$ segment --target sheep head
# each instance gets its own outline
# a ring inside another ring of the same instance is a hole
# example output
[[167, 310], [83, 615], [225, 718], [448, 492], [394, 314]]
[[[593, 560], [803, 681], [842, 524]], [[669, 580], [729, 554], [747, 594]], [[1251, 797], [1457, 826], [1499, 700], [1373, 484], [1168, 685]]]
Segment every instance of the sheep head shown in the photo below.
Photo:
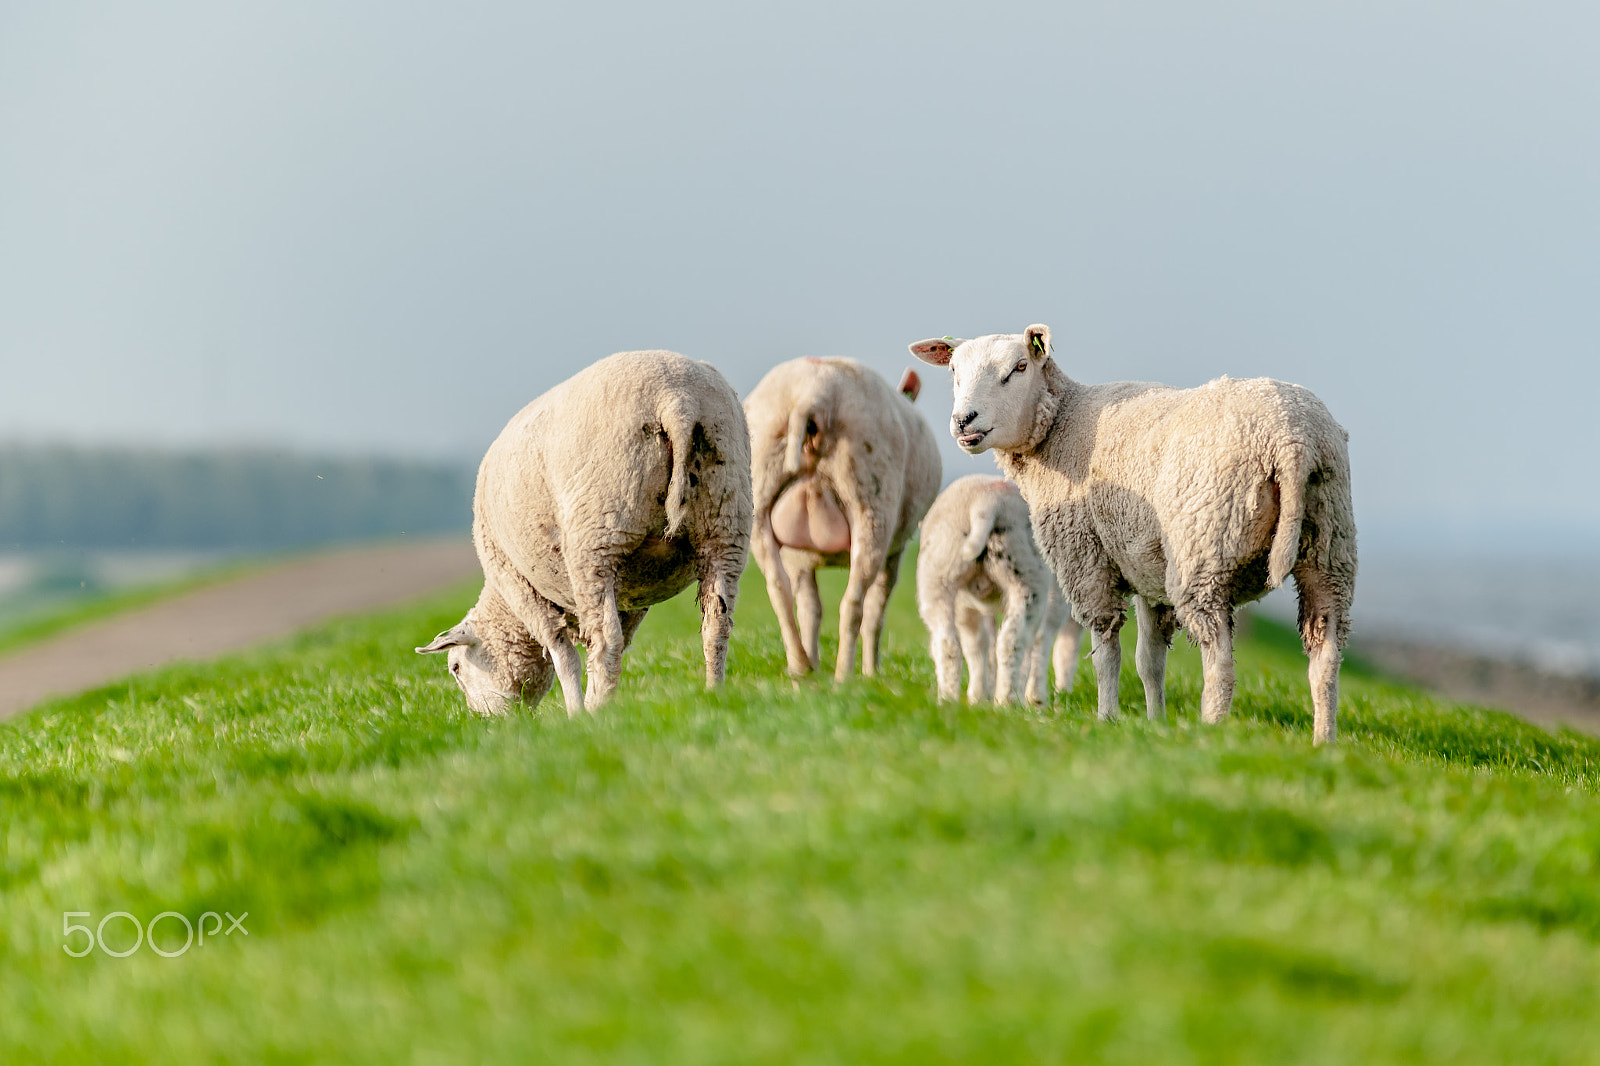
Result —
[[1050, 330], [1044, 325], [1031, 325], [1021, 334], [989, 335], [964, 341], [946, 337], [921, 341], [909, 346], [911, 353], [928, 364], [948, 367], [953, 373], [954, 406], [950, 424], [951, 434], [963, 450], [973, 455], [992, 448], [1004, 451], [1028, 448], [1035, 430], [1037, 410], [1047, 391], [1042, 367], [1050, 355]]
[[512, 703], [522, 700], [535, 705], [553, 684], [553, 667], [546, 651], [525, 634], [521, 640], [498, 634], [490, 626], [481, 637], [472, 611], [462, 622], [435, 637], [429, 644], [415, 649], [418, 654], [446, 653], [449, 672], [463, 692], [471, 709], [482, 715], [503, 715]]

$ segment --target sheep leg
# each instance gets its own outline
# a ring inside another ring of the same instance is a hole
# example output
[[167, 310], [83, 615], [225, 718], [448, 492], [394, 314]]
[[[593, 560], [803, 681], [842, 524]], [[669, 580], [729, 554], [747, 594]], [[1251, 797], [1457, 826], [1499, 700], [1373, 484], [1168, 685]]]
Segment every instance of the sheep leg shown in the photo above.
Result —
[[1135, 596], [1137, 626], [1136, 667], [1144, 688], [1147, 707], [1147, 718], [1151, 721], [1166, 721], [1164, 686], [1167, 658], [1177, 626], [1175, 609], [1168, 605], [1150, 603], [1142, 596]]
[[[849, 679], [854, 668], [863, 619], [865, 594], [870, 584], [878, 579], [885, 566], [884, 552], [865, 541], [865, 536], [852, 547], [850, 574], [840, 607], [839, 647], [834, 682], [841, 683]], [[856, 524], [852, 522], [852, 528], [859, 528]]]
[[1049, 667], [1046, 648], [1054, 635], [1049, 629], [1048, 618], [1038, 629], [1031, 644], [1027, 649], [1027, 677], [1025, 698], [1030, 705], [1042, 706], [1050, 702], [1049, 678], [1048, 673]]
[[794, 600], [777, 541], [771, 533], [769, 515], [762, 511], [755, 519], [755, 534], [752, 538], [751, 549], [766, 580], [770, 602], [778, 621], [787, 656], [788, 672], [791, 676], [802, 676], [811, 672], [813, 665], [808, 658], [796, 624]]
[[993, 613], [989, 610], [983, 610], [980, 615], [979, 631], [985, 671], [981, 699], [992, 700], [997, 669], [996, 638], [996, 628]]
[[1091, 654], [1096, 676], [1097, 687], [1098, 717], [1105, 721], [1115, 721], [1119, 716], [1118, 689], [1121, 665], [1121, 650], [1119, 636], [1123, 621], [1122, 615], [1118, 614], [1108, 619], [1097, 619], [1091, 627]]
[[702, 617], [702, 642], [707, 687], [718, 687], [725, 681], [728, 644], [731, 632], [738, 589], [739, 571], [722, 558], [702, 556], [699, 581], [699, 599]]
[[1314, 730], [1313, 741], [1315, 745], [1330, 744], [1336, 740], [1339, 675], [1341, 654], [1336, 641], [1325, 639], [1316, 643], [1311, 650], [1308, 677], [1312, 696], [1314, 716]]
[[1091, 632], [1091, 656], [1096, 674], [1098, 718], [1108, 721], [1119, 718], [1119, 684], [1121, 664], [1120, 632], [1126, 617], [1126, 588], [1117, 569], [1096, 537], [1082, 532], [1069, 532], [1058, 541], [1044, 544], [1051, 568], [1061, 585], [1061, 591], [1072, 605], [1073, 612]]
[[946, 598], [929, 605], [923, 616], [930, 633], [931, 651], [935, 666], [938, 698], [941, 702], [958, 700], [961, 668], [961, 646], [955, 622], [955, 607], [952, 600]]
[[561, 633], [547, 645], [561, 686], [564, 703], [569, 718], [586, 709], [583, 694], [582, 661], [575, 646], [565, 633]]
[[1203, 684], [1201, 716], [1203, 722], [1213, 725], [1220, 722], [1230, 713], [1235, 684], [1231, 614], [1208, 612], [1190, 621], [1188, 628], [1200, 646], [1203, 670]]
[[[1024, 680], [1022, 674], [1027, 665], [1024, 656], [1032, 651], [1035, 636], [1042, 621], [1040, 596], [1036, 591], [1028, 588], [1015, 573], [1003, 571], [991, 574], [1002, 589], [1001, 619], [996, 640], [996, 672], [994, 702], [1011, 703], [1022, 695]], [[992, 572], [1000, 568], [991, 567]]]
[[[1080, 630], [1070, 616], [1070, 605], [1062, 595], [1053, 574], [1049, 574], [1045, 582], [1047, 591], [1044, 595], [1040, 611], [1040, 624], [1034, 640], [1029, 662], [1028, 699], [1031, 704], [1048, 705], [1053, 701], [1053, 691], [1050, 684], [1050, 671], [1064, 624], [1073, 626], [1073, 648], [1069, 655], [1076, 651], [1077, 636]], [[1065, 687], [1061, 683], [1061, 666], [1057, 664], [1058, 681], [1057, 688], [1070, 687], [1070, 679]]]
[[881, 647], [881, 635], [883, 619], [888, 600], [897, 582], [901, 554], [897, 554], [887, 557], [883, 569], [868, 590], [864, 601], [862, 628], [862, 671], [865, 676], [876, 676]]
[[996, 704], [1012, 703], [1018, 696], [1018, 669], [1027, 628], [1027, 620], [1020, 606], [1012, 602], [1013, 597], [1007, 595], [995, 643], [996, 663], [995, 685], [993, 699]]
[[1310, 659], [1308, 673], [1314, 716], [1313, 742], [1318, 746], [1336, 741], [1339, 677], [1341, 650], [1349, 628], [1348, 614], [1349, 594], [1339, 583], [1303, 564], [1294, 572], [1299, 598], [1299, 624], [1303, 645]]
[[820, 639], [822, 608], [815, 567], [811, 558], [792, 553], [785, 563], [791, 585], [794, 590], [799, 618], [799, 630], [801, 643], [813, 669], [820, 663]]
[[992, 643], [990, 629], [992, 624], [987, 613], [973, 606], [964, 604], [956, 608], [956, 625], [968, 671], [967, 698], [970, 706], [988, 700], [991, 690], [991, 666]]
[[1083, 628], [1077, 621], [1069, 616], [1055, 636], [1052, 652], [1052, 661], [1055, 677], [1055, 691], [1060, 692], [1070, 692], [1074, 686]]
[[620, 677], [622, 652], [624, 645], [623, 627], [617, 604], [614, 572], [585, 575], [599, 578], [598, 590], [592, 585], [573, 582], [580, 623], [580, 635], [588, 647], [586, 708], [592, 710], [603, 704], [613, 693]]

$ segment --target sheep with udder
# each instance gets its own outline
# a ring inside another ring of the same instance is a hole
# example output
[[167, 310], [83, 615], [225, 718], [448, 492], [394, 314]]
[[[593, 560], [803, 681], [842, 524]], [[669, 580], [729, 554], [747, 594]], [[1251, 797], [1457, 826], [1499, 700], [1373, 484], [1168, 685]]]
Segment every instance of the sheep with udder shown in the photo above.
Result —
[[840, 634], [835, 680], [846, 681], [854, 668], [859, 635], [863, 675], [876, 674], [883, 615], [906, 544], [938, 491], [943, 472], [933, 431], [912, 406], [920, 384], [914, 371], [907, 371], [898, 393], [876, 372], [850, 359], [807, 357], [774, 366], [744, 401], [751, 434], [755, 508], [752, 551], [763, 573], [784, 640], [790, 675], [806, 675], [820, 663], [821, 606], [815, 574], [819, 566], [849, 566], [849, 579], [840, 606]]
[[[1054, 659], [1057, 691], [1071, 689], [1081, 633], [1052, 573], [1033, 542], [1027, 505], [1015, 485], [993, 475], [969, 475], [950, 484], [936, 499], [922, 522], [916, 573], [918, 610], [929, 631], [939, 700], [956, 700], [963, 656], [968, 670], [968, 703], [992, 698], [997, 704], [1017, 700], [1025, 683], [1027, 703], [1041, 705], [1049, 702], [1049, 669]], [[1001, 619], [997, 629], [994, 621], [997, 609]]]
[[1308, 657], [1316, 744], [1335, 740], [1340, 657], [1347, 638], [1357, 559], [1346, 433], [1310, 390], [1270, 379], [1218, 379], [1191, 390], [1131, 382], [1084, 386], [1068, 377], [1052, 359], [1049, 328], [1035, 324], [1020, 334], [920, 341], [909, 347], [920, 359], [953, 370], [954, 402], [950, 432], [968, 454], [991, 449], [1030, 505], [1034, 535], [1091, 638], [1101, 719], [1118, 716], [1119, 637], [1129, 593], [1135, 594], [1141, 632], [1136, 659], [1151, 716], [1156, 718], [1168, 647], [1179, 624], [1201, 649], [1203, 667], [1202, 720], [1214, 724], [1229, 712], [1233, 694], [1232, 611], [1294, 576], [1299, 598], [1299, 628]]
[[[535, 705], [559, 678], [568, 715], [601, 705], [618, 684], [622, 656], [648, 609], [698, 581], [707, 686], [722, 684], [739, 580], [747, 560], [752, 509], [749, 438], [739, 397], [714, 366], [667, 351], [622, 352], [601, 360], [543, 394], [515, 415], [486, 453], [478, 472], [472, 532], [485, 578], [481, 596], [462, 621], [417, 652], [447, 652], [449, 670], [479, 714], [501, 713], [517, 698]], [[584, 695], [576, 640], [587, 647], [588, 695]]]

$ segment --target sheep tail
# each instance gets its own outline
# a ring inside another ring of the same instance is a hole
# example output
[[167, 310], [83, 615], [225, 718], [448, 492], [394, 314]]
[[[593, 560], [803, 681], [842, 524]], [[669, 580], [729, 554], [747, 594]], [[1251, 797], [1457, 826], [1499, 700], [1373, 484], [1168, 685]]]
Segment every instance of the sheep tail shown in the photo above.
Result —
[[962, 545], [961, 552], [962, 558], [970, 562], [978, 559], [986, 549], [988, 540], [994, 528], [1002, 500], [997, 494], [986, 494], [973, 503], [969, 516], [970, 530]]
[[798, 474], [803, 467], [807, 425], [811, 417], [810, 411], [802, 407], [797, 407], [790, 412], [788, 423], [784, 464], [784, 473], [791, 475]]
[[1306, 491], [1308, 479], [1305, 448], [1292, 446], [1281, 452], [1276, 476], [1280, 494], [1278, 520], [1269, 555], [1268, 589], [1276, 589], [1287, 579], [1298, 558], [1301, 529], [1306, 511]]
[[678, 403], [660, 411], [663, 432], [667, 439], [671, 466], [665, 504], [667, 522], [666, 536], [675, 536], [681, 529], [688, 512], [689, 468], [695, 431], [698, 427], [694, 413], [683, 409]]

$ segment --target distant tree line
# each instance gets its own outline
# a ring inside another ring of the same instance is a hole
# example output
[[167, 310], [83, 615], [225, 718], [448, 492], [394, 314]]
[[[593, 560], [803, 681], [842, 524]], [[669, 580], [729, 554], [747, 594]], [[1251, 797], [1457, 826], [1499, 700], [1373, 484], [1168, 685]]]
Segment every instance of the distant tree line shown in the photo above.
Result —
[[169, 451], [100, 447], [12, 445], [0, 445], [0, 549], [81, 548], [279, 548], [344, 540], [463, 531], [470, 526], [474, 472], [464, 465], [372, 458], [321, 458], [268, 449]]

